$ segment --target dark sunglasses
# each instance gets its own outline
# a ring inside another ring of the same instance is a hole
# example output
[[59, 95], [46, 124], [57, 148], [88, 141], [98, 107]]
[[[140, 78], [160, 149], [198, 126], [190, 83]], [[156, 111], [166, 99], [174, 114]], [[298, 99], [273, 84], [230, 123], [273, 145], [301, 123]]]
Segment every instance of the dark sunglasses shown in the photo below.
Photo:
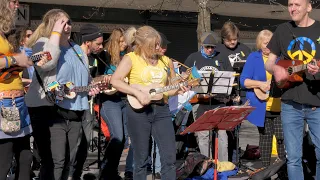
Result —
[[217, 47], [215, 46], [205, 46], [206, 49], [211, 49], [209, 48], [214, 49]]
[[69, 19], [66, 24], [70, 25], [71, 26], [72, 25], [72, 21]]

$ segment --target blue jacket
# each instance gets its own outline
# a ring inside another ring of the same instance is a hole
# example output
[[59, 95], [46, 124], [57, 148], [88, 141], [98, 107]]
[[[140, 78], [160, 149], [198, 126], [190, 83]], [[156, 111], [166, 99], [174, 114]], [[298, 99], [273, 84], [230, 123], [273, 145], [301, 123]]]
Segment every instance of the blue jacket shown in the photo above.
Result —
[[[255, 51], [257, 52], [252, 52], [248, 57], [240, 77], [240, 82], [241, 86], [245, 88], [244, 84], [244, 80], [249, 79], [261, 81], [266, 81], [267, 79], [266, 75], [266, 71], [264, 67], [264, 62], [262, 56], [262, 52], [260, 51]], [[250, 101], [250, 105], [257, 108], [246, 118], [251, 122], [251, 123], [259, 127], [264, 127], [265, 116], [266, 112], [266, 102], [259, 99], [258, 99], [253, 90], [254, 89], [247, 89], [246, 95], [246, 99]]]

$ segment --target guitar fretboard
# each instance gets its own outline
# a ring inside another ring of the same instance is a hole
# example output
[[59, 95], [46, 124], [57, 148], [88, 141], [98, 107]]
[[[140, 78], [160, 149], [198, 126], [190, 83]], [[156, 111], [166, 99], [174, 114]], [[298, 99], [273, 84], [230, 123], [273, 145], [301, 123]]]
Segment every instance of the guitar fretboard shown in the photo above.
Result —
[[38, 61], [42, 60], [40, 59], [45, 55], [43, 54], [36, 54], [38, 55], [34, 55], [30, 56], [30, 59], [35, 62]]
[[184, 86], [188, 85], [188, 81], [185, 82], [181, 83], [180, 83], [173, 85], [167, 86], [160, 88], [156, 88], [156, 92], [157, 94], [169, 91], [174, 89], [178, 89], [182, 86]]
[[72, 92], [77, 92], [75, 93], [82, 92], [86, 92], [90, 91], [90, 89], [100, 86], [98, 85], [91, 85], [89, 86], [77, 86], [72, 89]]
[[[309, 64], [301, 64], [303, 65], [292, 66], [288, 68], [288, 73], [291, 74], [299, 72], [307, 69], [307, 65]], [[311, 60], [310, 64], [314, 65], [316, 64], [312, 61]]]

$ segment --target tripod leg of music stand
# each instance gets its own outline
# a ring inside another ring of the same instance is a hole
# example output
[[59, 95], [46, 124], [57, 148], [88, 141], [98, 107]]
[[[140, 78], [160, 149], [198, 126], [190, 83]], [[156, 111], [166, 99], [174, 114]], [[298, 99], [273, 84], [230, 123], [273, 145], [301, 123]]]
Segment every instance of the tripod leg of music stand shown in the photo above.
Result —
[[235, 130], [236, 130], [236, 163], [238, 166], [239, 162], [239, 130], [240, 126], [238, 125]]
[[210, 144], [214, 144], [212, 142], [212, 134], [213, 134], [210, 130], [209, 132], [208, 145], [208, 158], [210, 159], [212, 157], [211, 154], [213, 155], [210, 150], [212, 149], [210, 145]]
[[218, 160], [218, 130], [216, 130], [215, 133], [215, 159], [214, 174], [214, 180], [217, 180], [218, 179], [217, 176]]

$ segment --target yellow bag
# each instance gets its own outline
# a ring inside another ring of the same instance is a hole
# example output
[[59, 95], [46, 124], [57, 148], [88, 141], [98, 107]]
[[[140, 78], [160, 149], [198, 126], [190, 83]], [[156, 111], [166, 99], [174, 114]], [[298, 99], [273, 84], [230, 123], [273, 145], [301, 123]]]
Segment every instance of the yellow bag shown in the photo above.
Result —
[[277, 152], [277, 143], [276, 138], [273, 134], [272, 148], [272, 155], [278, 155]]

